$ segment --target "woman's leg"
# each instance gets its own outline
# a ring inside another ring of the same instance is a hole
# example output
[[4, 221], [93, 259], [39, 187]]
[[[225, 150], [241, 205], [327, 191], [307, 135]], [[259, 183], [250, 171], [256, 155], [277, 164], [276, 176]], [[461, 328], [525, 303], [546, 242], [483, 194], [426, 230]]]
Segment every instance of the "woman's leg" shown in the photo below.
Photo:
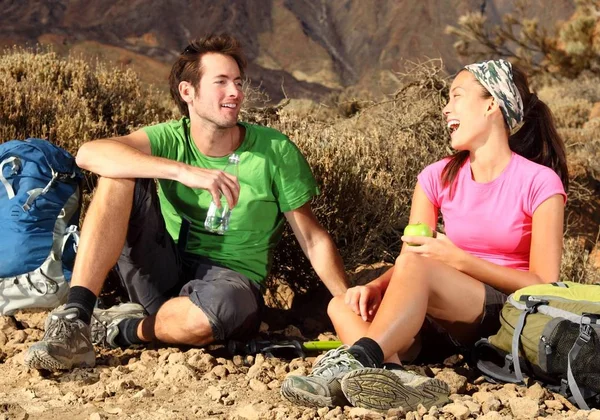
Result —
[[397, 258], [394, 272], [374, 320], [368, 327], [365, 336], [377, 342], [383, 351], [385, 359], [396, 353], [404, 354], [410, 347], [424, 322], [427, 313], [447, 328], [448, 332], [460, 341], [469, 341], [475, 338], [479, 321], [483, 313], [485, 298], [485, 288], [482, 283], [463, 273], [447, 265], [435, 260], [410, 253], [405, 253]]
[[[448, 387], [440, 380], [410, 375], [410, 384], [405, 383], [406, 375], [397, 377], [381, 369], [360, 369], [364, 366], [372, 366], [408, 352], [428, 313], [448, 327], [450, 333], [465, 337], [474, 335], [483, 312], [485, 289], [482, 283], [440, 262], [414, 254], [409, 253], [400, 255], [396, 263], [392, 277], [373, 321], [369, 324], [356, 315], [340, 298], [333, 299], [327, 310], [343, 343], [352, 343], [359, 339], [359, 344], [351, 346], [348, 350], [337, 350], [329, 352], [315, 367], [310, 376], [288, 376], [282, 385], [281, 394], [292, 402], [308, 406], [339, 405], [344, 403], [342, 392], [355, 403], [361, 403], [353, 397], [377, 400], [390, 407], [404, 406], [415, 407], [420, 403], [428, 405], [441, 404], [447, 400]], [[360, 339], [365, 336], [370, 346], [379, 346], [381, 350], [367, 351]], [[382, 352], [383, 360], [374, 360], [366, 353]], [[358, 372], [362, 375], [363, 370], [369, 377], [367, 381], [362, 381], [360, 375], [350, 375]], [[343, 382], [350, 376], [358, 386]]]
[[[337, 296], [332, 299], [328, 306], [328, 314], [334, 326], [336, 332], [339, 338], [344, 344], [351, 345], [360, 338], [366, 336], [368, 330], [371, 323], [364, 320], [358, 315], [345, 303], [344, 296]], [[396, 354], [389, 357], [385, 362], [400, 363], [400, 357]]]
[[[475, 337], [484, 308], [485, 298], [485, 288], [482, 283], [440, 262], [408, 252], [398, 258], [393, 274], [378, 311], [365, 336], [348, 349], [353, 356], [369, 365], [376, 365], [382, 361], [375, 359], [383, 353], [383, 359], [399, 352], [403, 354], [413, 345], [414, 339], [423, 325], [427, 313], [447, 328], [449, 333], [460, 341], [469, 340]], [[448, 400], [449, 389], [447, 384], [439, 379], [425, 377], [408, 372], [368, 368], [353, 369], [343, 377], [340, 383], [344, 395], [354, 406], [384, 411], [390, 408], [401, 406], [409, 410], [416, 410], [420, 403], [427, 408], [444, 405]]]

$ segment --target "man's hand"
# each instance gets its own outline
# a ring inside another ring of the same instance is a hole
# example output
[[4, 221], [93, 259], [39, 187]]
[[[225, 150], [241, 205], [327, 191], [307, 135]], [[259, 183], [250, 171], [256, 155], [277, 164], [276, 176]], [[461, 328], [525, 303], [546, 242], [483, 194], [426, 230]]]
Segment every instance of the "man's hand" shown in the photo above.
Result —
[[345, 295], [345, 303], [358, 315], [365, 321], [371, 322], [377, 311], [382, 299], [381, 290], [376, 286], [368, 284], [364, 286], [356, 286], [348, 289]]
[[177, 180], [181, 183], [191, 188], [202, 189], [209, 191], [213, 198], [214, 203], [220, 207], [220, 193], [224, 195], [231, 209], [237, 204], [240, 190], [240, 186], [237, 178], [231, 174], [220, 170], [206, 169], [183, 164]]

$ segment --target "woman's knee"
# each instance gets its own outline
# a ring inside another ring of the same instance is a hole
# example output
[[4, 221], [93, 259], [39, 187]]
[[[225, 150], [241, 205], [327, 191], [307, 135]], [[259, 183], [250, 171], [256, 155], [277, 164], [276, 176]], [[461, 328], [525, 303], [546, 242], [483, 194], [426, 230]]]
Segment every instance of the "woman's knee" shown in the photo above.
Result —
[[329, 303], [327, 309], [327, 313], [330, 319], [334, 320], [342, 311], [346, 305], [345, 302], [345, 295], [340, 295], [332, 298]]
[[423, 277], [427, 278], [431, 268], [431, 262], [428, 258], [412, 252], [405, 252], [398, 256], [395, 262], [394, 269], [399, 272], [402, 276], [393, 276], [397, 278], [402, 278], [413, 279], [416, 277]]

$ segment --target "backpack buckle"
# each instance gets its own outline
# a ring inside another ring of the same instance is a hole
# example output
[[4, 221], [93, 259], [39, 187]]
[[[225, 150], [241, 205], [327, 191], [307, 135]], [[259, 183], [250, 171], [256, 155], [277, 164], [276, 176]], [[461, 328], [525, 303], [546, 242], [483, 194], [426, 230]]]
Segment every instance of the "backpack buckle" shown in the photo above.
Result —
[[537, 311], [537, 307], [541, 305], [548, 305], [549, 301], [535, 296], [529, 295], [525, 295], [521, 296], [520, 300], [525, 302], [525, 305], [527, 309], [527, 312], [532, 313], [536, 312]]
[[582, 323], [591, 324], [596, 324], [600, 323], [600, 314], [592, 313], [583, 313], [581, 314], [582, 318]]
[[579, 336], [577, 339], [578, 342], [581, 342], [581, 346], [582, 345], [589, 342], [592, 336], [593, 329], [592, 328], [588, 323], [580, 323], [580, 331]]

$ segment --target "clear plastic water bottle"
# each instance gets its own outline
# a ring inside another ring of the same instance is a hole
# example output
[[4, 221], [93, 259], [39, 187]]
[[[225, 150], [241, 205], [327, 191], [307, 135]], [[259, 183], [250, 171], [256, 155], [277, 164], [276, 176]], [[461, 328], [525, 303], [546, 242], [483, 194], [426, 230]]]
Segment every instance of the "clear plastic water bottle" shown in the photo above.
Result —
[[[220, 200], [221, 208], [217, 207], [214, 201], [211, 202], [204, 225], [207, 231], [223, 235], [228, 230], [231, 213], [231, 210], [224, 195], [221, 193]], [[223, 171], [227, 173], [231, 174], [237, 178], [239, 173], [239, 166], [240, 156], [234, 153], [229, 158], [228, 162]]]

